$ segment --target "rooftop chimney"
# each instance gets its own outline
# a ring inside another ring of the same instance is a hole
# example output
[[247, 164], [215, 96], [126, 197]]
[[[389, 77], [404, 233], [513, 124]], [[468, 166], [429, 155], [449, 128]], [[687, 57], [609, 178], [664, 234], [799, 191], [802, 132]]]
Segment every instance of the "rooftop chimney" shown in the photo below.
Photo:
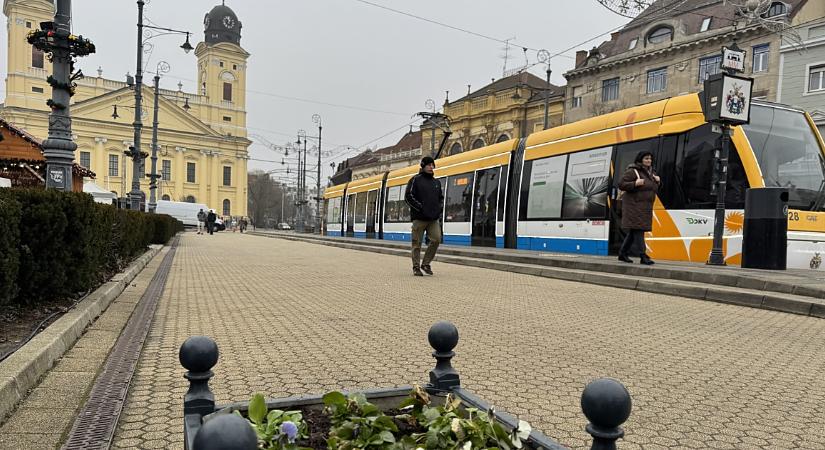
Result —
[[585, 61], [587, 57], [588, 53], [588, 52], [584, 50], [580, 50], [576, 52], [575, 65], [575, 67], [578, 67], [582, 65]]

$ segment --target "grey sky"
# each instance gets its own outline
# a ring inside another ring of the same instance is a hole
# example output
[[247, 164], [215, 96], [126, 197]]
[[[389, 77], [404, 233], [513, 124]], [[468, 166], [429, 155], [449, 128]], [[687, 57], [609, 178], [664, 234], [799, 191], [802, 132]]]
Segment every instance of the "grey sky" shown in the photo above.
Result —
[[[249, 133], [261, 135], [278, 144], [294, 141], [298, 128], [315, 135], [312, 114], [323, 116], [323, 148], [335, 149], [334, 162], [358, 153], [344, 147], [384, 146], [393, 144], [409, 128], [402, 125], [413, 121], [413, 113], [423, 110], [426, 99], [431, 98], [440, 106], [448, 89], [453, 100], [467, 93], [467, 83], [475, 89], [503, 75], [503, 44], [351, 0], [284, 1], [280, 0], [226, 0], [243, 23], [241, 45], [252, 55], [249, 59], [247, 105]], [[509, 68], [524, 64], [523, 46], [548, 49], [553, 54], [628, 22], [602, 7], [594, 0], [523, 0], [510, 2], [486, 0], [368, 0], [375, 3], [499, 39], [514, 38]], [[97, 44], [97, 54], [82, 59], [79, 64], [86, 74], [93, 76], [100, 65], [106, 78], [123, 79], [126, 72], [135, 73], [136, 2], [128, 0], [74, 0], [74, 32], [89, 37]], [[203, 16], [221, 0], [152, 0], [146, 7], [146, 16], [159, 26], [194, 31], [192, 45], [203, 40]], [[173, 70], [161, 81], [163, 88], [176, 89], [180, 80], [186, 91], [193, 92], [196, 78], [196, 58], [179, 50], [183, 37], [165, 36], [151, 40], [156, 45], [147, 66], [152, 71], [159, 60], [169, 61]], [[281, 160], [281, 156], [256, 143], [251, 146], [249, 168], [271, 169], [282, 166], [253, 159]], [[572, 68], [574, 50], [552, 60], [552, 82], [564, 85], [563, 72]], [[375, 112], [288, 99], [286, 96], [385, 112]], [[607, 38], [609, 34], [577, 48], [588, 49]], [[323, 184], [330, 172], [328, 160], [323, 161]], [[0, 57], [0, 72], [6, 75], [6, 56]], [[7, 34], [0, 34], [0, 48], [7, 49]], [[536, 62], [536, 52], [528, 51], [529, 61]], [[543, 65], [532, 70], [543, 78]], [[4, 98], [5, 83], [0, 86]]]

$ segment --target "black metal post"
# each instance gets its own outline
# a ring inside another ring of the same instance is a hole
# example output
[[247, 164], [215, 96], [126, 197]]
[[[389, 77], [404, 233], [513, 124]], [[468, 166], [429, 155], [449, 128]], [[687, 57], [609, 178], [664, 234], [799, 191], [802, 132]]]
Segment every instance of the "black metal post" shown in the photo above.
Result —
[[301, 206], [300, 231], [301, 233], [305, 232], [306, 228], [306, 192], [306, 166], [308, 153], [307, 152], [307, 139], [304, 135], [303, 146], [303, 154], [301, 175], [302, 179], [301, 184], [301, 196], [300, 200]]
[[581, 397], [581, 404], [582, 410], [589, 422], [585, 430], [594, 437], [591, 450], [616, 450], [616, 441], [624, 435], [624, 431], [620, 426], [629, 418], [632, 407], [632, 402], [630, 394], [623, 384], [616, 380], [608, 378], [600, 378], [589, 383], [585, 388]]
[[716, 196], [717, 201], [715, 215], [713, 237], [713, 246], [707, 264], [725, 266], [723, 247], [723, 237], [725, 218], [725, 205], [727, 174], [727, 166], [729, 153], [730, 133], [730, 125], [721, 125], [722, 130], [721, 145], [721, 149], [716, 162], [715, 172], [718, 179], [715, 184]]
[[545, 130], [549, 128], [549, 97], [551, 93], [550, 88], [550, 84], [551, 70], [549, 64], [548, 64], [546, 72], [547, 78], [547, 86], [545, 90], [544, 109], [544, 120], [543, 129]]
[[71, 32], [71, 0], [58, 0], [54, 20], [54, 33], [51, 50], [53, 57], [53, 74], [50, 83], [52, 87], [51, 112], [49, 116], [49, 124], [48, 137], [43, 143], [44, 154], [46, 161], [46, 187], [66, 191], [72, 191], [72, 168], [74, 157], [74, 152], [78, 146], [72, 141], [70, 107], [71, 87], [70, 82], [72, 57], [70, 44], [68, 39]]
[[219, 356], [219, 350], [215, 341], [206, 336], [191, 336], [181, 346], [179, 352], [179, 360], [182, 366], [188, 371], [184, 376], [190, 383], [188, 391], [184, 398], [184, 424], [185, 444], [187, 448], [192, 449], [192, 445], [195, 435], [188, 435], [190, 429], [195, 430], [199, 429], [202, 417], [215, 411], [214, 395], [209, 388], [208, 383], [214, 374], [211, 370], [217, 363]]
[[135, 112], [133, 125], [134, 129], [133, 147], [130, 150], [130, 155], [133, 160], [133, 171], [131, 191], [129, 193], [130, 205], [130, 209], [135, 210], [140, 210], [140, 201], [142, 194], [140, 187], [140, 178], [142, 156], [140, 152], [141, 146], [140, 146], [142, 127], [142, 98], [143, 60], [142, 56], [143, 52], [143, 9], [145, 4], [143, 0], [138, 0], [138, 21], [137, 26], [138, 30], [137, 43], [137, 63], [135, 79]]
[[154, 105], [153, 118], [152, 141], [151, 166], [150, 181], [150, 195], [148, 207], [150, 213], [155, 213], [157, 204], [156, 201], [157, 177], [158, 179], [157, 170], [158, 124], [159, 102], [159, 84], [160, 76], [156, 74], [154, 77]]
[[318, 152], [316, 188], [316, 219], [317, 224], [316, 233], [321, 233], [321, 226], [322, 222], [321, 217], [321, 202], [320, 191], [321, 169], [321, 154], [322, 150], [321, 145], [322, 127], [319, 119], [318, 128]]
[[435, 368], [429, 372], [430, 382], [427, 386], [427, 389], [434, 393], [448, 391], [460, 386], [460, 380], [458, 372], [451, 366], [451, 359], [456, 355], [453, 351], [457, 344], [459, 339], [458, 331], [454, 324], [446, 321], [442, 321], [432, 325], [428, 333], [428, 339], [429, 343], [434, 350], [432, 354], [437, 361]]

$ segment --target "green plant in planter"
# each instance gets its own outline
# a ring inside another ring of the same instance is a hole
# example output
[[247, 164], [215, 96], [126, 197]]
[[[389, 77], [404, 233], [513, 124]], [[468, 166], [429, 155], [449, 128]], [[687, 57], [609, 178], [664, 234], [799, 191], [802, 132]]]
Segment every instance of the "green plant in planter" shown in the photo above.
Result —
[[386, 415], [376, 406], [368, 402], [363, 394], [357, 393], [346, 396], [339, 392], [330, 392], [323, 396], [325, 410], [330, 417], [332, 425], [327, 443], [329, 450], [376, 449], [392, 449], [403, 448], [397, 446], [396, 438], [394, 433], [398, 432], [398, 428], [392, 418]]
[[461, 408], [462, 402], [451, 394], [447, 395], [442, 406], [432, 407], [428, 395], [420, 386], [411, 391], [410, 398], [401, 403], [401, 407], [410, 409], [408, 415], [421, 427], [427, 430], [422, 433], [415, 433], [410, 436], [419, 448], [432, 449], [458, 449], [462, 450], [479, 449], [497, 449], [506, 450], [522, 448], [522, 441], [530, 435], [531, 427], [526, 421], [520, 421], [516, 429], [508, 433], [495, 418], [492, 408], [485, 413], [475, 408]]
[[307, 437], [307, 426], [300, 411], [284, 411], [275, 409], [268, 411], [263, 395], [255, 394], [249, 404], [248, 413], [248, 419], [257, 436], [259, 443], [266, 449], [289, 450], [311, 450], [297, 445], [296, 441]]
[[[387, 416], [375, 406], [367, 402], [363, 394], [353, 394], [346, 396], [339, 392], [328, 393], [323, 399], [333, 425], [327, 443], [331, 450], [373, 449], [388, 450], [509, 450], [522, 448], [522, 442], [529, 436], [531, 429], [527, 422], [521, 421], [516, 429], [509, 432], [495, 419], [493, 411], [482, 412], [474, 408], [461, 408], [462, 402], [449, 393], [442, 406], [431, 406], [430, 397], [423, 388], [416, 386], [408, 398], [399, 405], [402, 414]], [[400, 436], [397, 423], [403, 424], [415, 431]]]

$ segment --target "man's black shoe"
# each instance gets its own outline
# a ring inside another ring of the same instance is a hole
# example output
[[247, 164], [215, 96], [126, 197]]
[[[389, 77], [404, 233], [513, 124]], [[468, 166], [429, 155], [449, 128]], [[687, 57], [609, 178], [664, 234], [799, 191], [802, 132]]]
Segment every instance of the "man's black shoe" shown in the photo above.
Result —
[[413, 271], [414, 276], [423, 276], [422, 270], [414, 266]]
[[653, 260], [648, 257], [643, 257], [640, 261], [641, 264], [646, 265], [651, 265], [655, 264]]
[[633, 261], [626, 255], [619, 255], [617, 260], [628, 263], [633, 263]]
[[433, 275], [433, 273], [430, 266], [428, 265], [422, 265], [421, 268], [421, 270], [425, 273], [429, 275]]

